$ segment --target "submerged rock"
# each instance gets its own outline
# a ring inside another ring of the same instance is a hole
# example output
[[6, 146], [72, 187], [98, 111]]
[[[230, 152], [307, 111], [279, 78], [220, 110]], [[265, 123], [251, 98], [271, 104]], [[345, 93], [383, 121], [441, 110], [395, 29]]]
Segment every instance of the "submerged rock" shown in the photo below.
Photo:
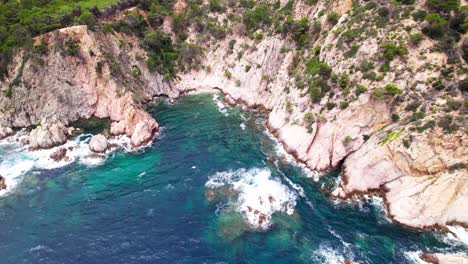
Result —
[[7, 187], [5, 182], [5, 178], [4, 177], [0, 175], [0, 190], [6, 189]]
[[108, 147], [108, 143], [106, 138], [104, 135], [100, 134], [99, 134], [92, 137], [90, 142], [89, 145], [89, 149], [94, 152], [97, 153], [102, 153], [106, 151]]
[[55, 123], [51, 125], [43, 125], [39, 126], [31, 131], [29, 137], [29, 147], [32, 149], [47, 149], [66, 143], [67, 139], [68, 132], [65, 126], [61, 123]]
[[50, 155], [50, 159], [51, 157], [53, 160], [57, 162], [62, 160], [66, 158], [67, 149], [63, 148], [59, 148], [59, 149]]

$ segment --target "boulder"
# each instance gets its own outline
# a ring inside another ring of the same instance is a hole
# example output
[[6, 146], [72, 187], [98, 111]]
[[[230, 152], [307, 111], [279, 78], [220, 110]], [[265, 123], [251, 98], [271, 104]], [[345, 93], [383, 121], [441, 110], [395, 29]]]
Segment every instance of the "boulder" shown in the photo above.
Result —
[[32, 149], [48, 149], [62, 144], [67, 141], [67, 136], [68, 132], [65, 126], [61, 123], [57, 123], [50, 125], [42, 125], [37, 127], [30, 132], [29, 139], [29, 147]]
[[50, 155], [50, 159], [51, 157], [53, 160], [57, 162], [62, 160], [66, 158], [67, 149], [63, 148], [59, 148], [59, 149]]
[[151, 141], [155, 133], [159, 128], [159, 126], [154, 119], [147, 115], [146, 118], [142, 118], [137, 124], [134, 129], [134, 131], [131, 136], [131, 142], [132, 146], [137, 147], [141, 146]]
[[97, 153], [102, 153], [106, 151], [108, 147], [108, 143], [106, 138], [104, 135], [100, 134], [99, 134], [92, 137], [89, 145], [89, 149], [94, 152]]
[[4, 177], [0, 175], [0, 190], [6, 189], [7, 187], [5, 182], [5, 178]]
[[7, 137], [13, 134], [13, 130], [9, 127], [6, 127], [0, 126], [0, 139], [6, 138]]

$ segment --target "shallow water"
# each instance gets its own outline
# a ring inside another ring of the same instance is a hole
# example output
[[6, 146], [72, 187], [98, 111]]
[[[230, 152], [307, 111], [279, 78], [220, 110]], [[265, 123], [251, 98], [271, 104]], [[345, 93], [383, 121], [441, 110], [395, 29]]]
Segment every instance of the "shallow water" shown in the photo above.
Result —
[[[436, 233], [411, 231], [390, 223], [377, 198], [364, 203], [332, 202], [320, 189], [334, 183], [338, 173], [331, 173], [315, 183], [303, 169], [280, 156], [276, 143], [266, 134], [262, 115], [226, 108], [210, 95], [193, 95], [182, 98], [174, 106], [161, 101], [150, 110], [164, 129], [151, 147], [135, 152], [115, 151], [99, 166], [90, 166], [77, 162], [61, 168], [47, 170], [35, 168], [24, 174], [20, 183], [14, 191], [0, 199], [0, 263], [338, 263], [345, 258], [365, 263], [416, 263], [416, 252], [424, 251], [449, 252], [467, 252], [466, 245]], [[12, 150], [0, 145], [0, 157], [4, 161]]]

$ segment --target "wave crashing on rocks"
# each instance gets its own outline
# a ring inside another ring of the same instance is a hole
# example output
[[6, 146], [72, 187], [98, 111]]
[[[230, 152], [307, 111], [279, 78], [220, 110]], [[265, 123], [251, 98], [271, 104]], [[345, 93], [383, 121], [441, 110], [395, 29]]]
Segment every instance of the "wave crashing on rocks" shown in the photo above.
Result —
[[264, 168], [253, 168], [248, 170], [244, 169], [239, 169], [235, 171], [218, 172], [211, 176], [205, 185], [210, 189], [224, 189], [225, 195], [232, 195], [229, 202], [229, 206], [243, 215], [248, 224], [255, 229], [266, 230], [271, 226], [273, 213], [281, 212], [293, 215], [297, 199], [297, 195], [279, 180], [272, 177], [270, 169]]

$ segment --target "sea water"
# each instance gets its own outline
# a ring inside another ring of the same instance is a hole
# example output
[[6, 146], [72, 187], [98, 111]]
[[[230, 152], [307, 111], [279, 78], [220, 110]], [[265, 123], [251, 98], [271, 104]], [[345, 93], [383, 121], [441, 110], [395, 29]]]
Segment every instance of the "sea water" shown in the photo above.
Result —
[[119, 147], [100, 158], [89, 158], [87, 147], [90, 135], [83, 135], [68, 142], [71, 158], [67, 163], [55, 163], [48, 157], [52, 151], [29, 152], [15, 140], [0, 142], [0, 173], [8, 179], [9, 189], [0, 194], [0, 263], [240, 263], [339, 263], [347, 258], [362, 263], [420, 263], [417, 256], [421, 252], [439, 252], [454, 253], [467, 252], [465, 229], [458, 227], [451, 227], [463, 239], [433, 232], [412, 231], [391, 223], [386, 216], [380, 200], [371, 198], [363, 202], [339, 202], [328, 199], [327, 190], [338, 181], [338, 171], [320, 178], [292, 160], [271, 137], [266, 131], [262, 114], [224, 106], [219, 95], [199, 94], [184, 97], [172, 105], [163, 100], [156, 102], [149, 110], [162, 126], [161, 132], [149, 146], [135, 151], [128, 149], [124, 139], [116, 139]]

